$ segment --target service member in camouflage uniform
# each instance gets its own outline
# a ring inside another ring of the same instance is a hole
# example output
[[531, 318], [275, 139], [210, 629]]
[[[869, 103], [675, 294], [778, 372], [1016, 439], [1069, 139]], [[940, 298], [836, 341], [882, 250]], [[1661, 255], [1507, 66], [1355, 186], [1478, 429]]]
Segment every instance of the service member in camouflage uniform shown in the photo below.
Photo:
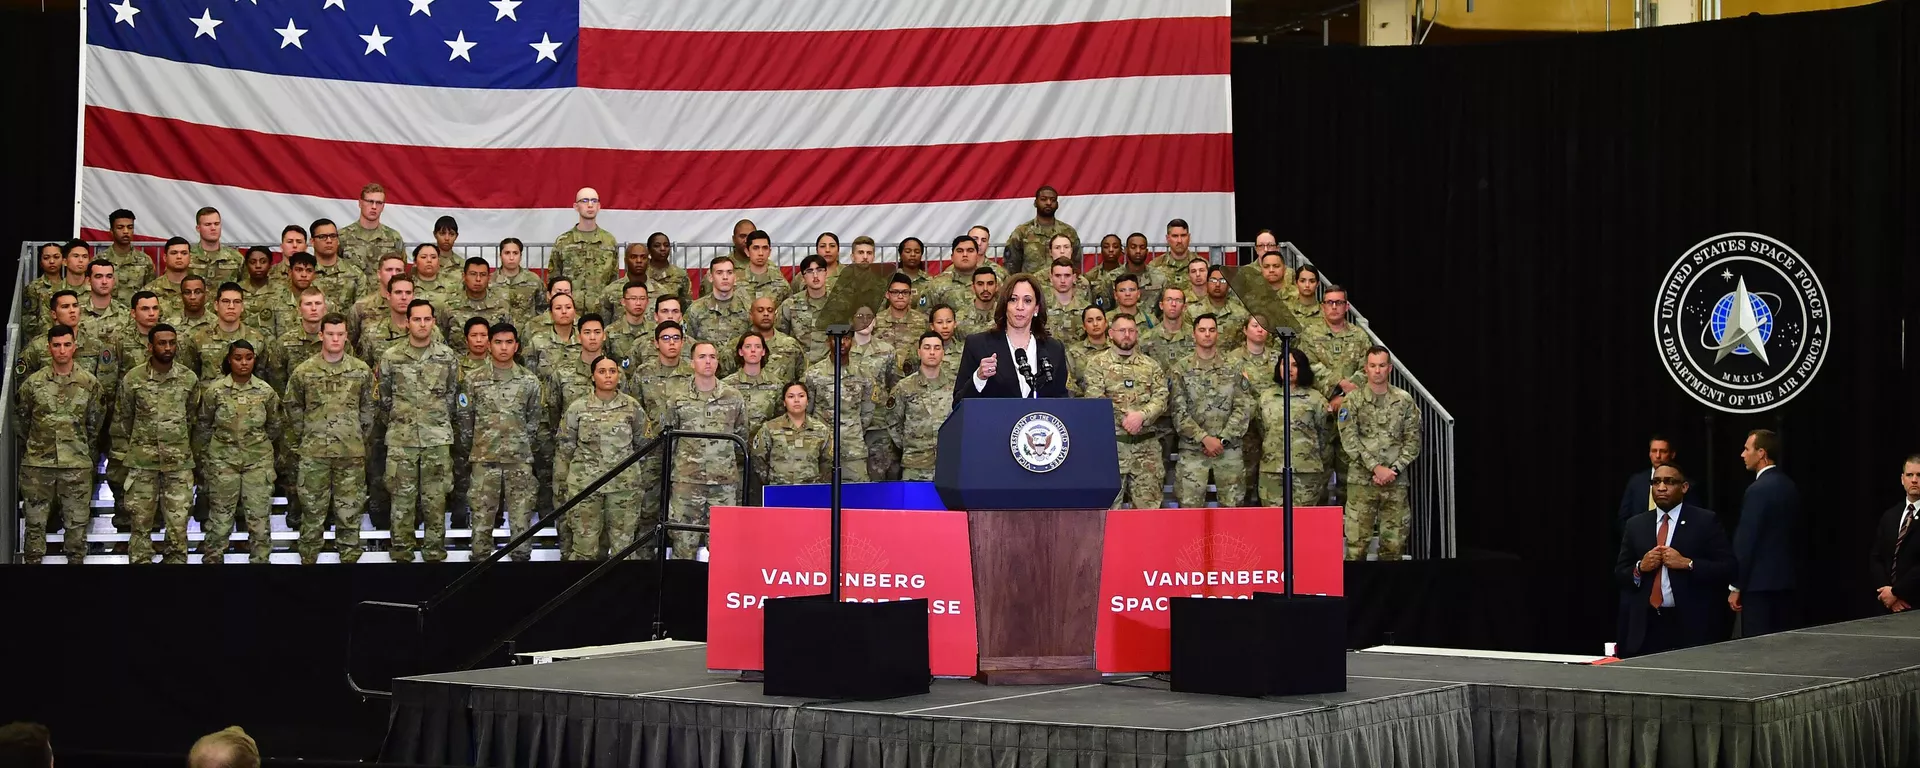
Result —
[[233, 341], [222, 363], [225, 374], [207, 382], [200, 398], [194, 444], [196, 459], [209, 501], [209, 516], [200, 548], [202, 563], [223, 563], [237, 515], [244, 520], [249, 540], [249, 562], [257, 564], [268, 563], [271, 551], [271, 498], [276, 479], [276, 441], [282, 437], [282, 407], [277, 392], [253, 372], [259, 358], [247, 340]]
[[[780, 332], [790, 335], [800, 343], [808, 360], [817, 360], [825, 357], [829, 338], [817, 318], [826, 298], [827, 261], [816, 253], [802, 260], [799, 271], [803, 282], [803, 289], [782, 301], [777, 310], [778, 319], [776, 326]], [[695, 303], [696, 311], [701, 303]]]
[[[1049, 317], [1068, 318], [1078, 317], [1080, 310], [1093, 305], [1091, 293], [1079, 282], [1074, 263], [1069, 259], [1062, 257], [1054, 259], [1049, 269], [1048, 282], [1050, 289], [1044, 293], [1043, 297]], [[1084, 338], [1084, 330], [1078, 322], [1067, 323], [1060, 334], [1062, 341], [1070, 346]]]
[[57, 507], [64, 522], [63, 548], [69, 564], [80, 564], [86, 555], [97, 440], [105, 413], [105, 393], [96, 378], [75, 365], [75, 335], [73, 327], [62, 324], [49, 329], [45, 338], [50, 352], [50, 366], [30, 375], [20, 384], [15, 414], [18, 428], [24, 435], [24, 450], [20, 459], [20, 483], [24, 503], [25, 533], [23, 553], [25, 564], [40, 564], [45, 552], [47, 528], [51, 511]]
[[1100, 306], [1087, 306], [1078, 313], [1078, 325], [1081, 329], [1081, 336], [1079, 341], [1066, 344], [1069, 373], [1068, 389], [1071, 396], [1081, 397], [1085, 390], [1085, 377], [1088, 363], [1094, 356], [1111, 349], [1106, 312]]
[[1293, 501], [1296, 506], [1317, 506], [1325, 503], [1327, 480], [1326, 450], [1331, 445], [1334, 428], [1326, 399], [1314, 388], [1311, 369], [1303, 350], [1291, 349], [1290, 375], [1294, 376], [1290, 402], [1273, 372], [1266, 377], [1269, 384], [1258, 392], [1258, 417], [1262, 429], [1263, 449], [1259, 480], [1260, 504], [1278, 508], [1284, 501], [1287, 439], [1291, 438], [1292, 481]]
[[[840, 406], [842, 478], [844, 482], [869, 482], [867, 432], [872, 428], [886, 429], [885, 419], [876, 417], [876, 412], [884, 413], [878, 383], [847, 367], [847, 357], [853, 343], [852, 338], [843, 338], [839, 348], [844, 372], [840, 382]], [[834, 373], [834, 359], [827, 357], [811, 364], [801, 378], [810, 392], [810, 401], [816, 418], [831, 424], [833, 419]]]
[[1348, 560], [1362, 559], [1377, 527], [1379, 539], [1378, 560], [1401, 560], [1410, 518], [1406, 471], [1421, 451], [1420, 414], [1412, 395], [1388, 383], [1392, 357], [1385, 347], [1373, 346], [1365, 354], [1365, 385], [1346, 396], [1337, 416], [1341, 443], [1351, 471], [1346, 472], [1345, 534]]
[[[391, 313], [388, 288], [393, 278], [406, 274], [407, 263], [404, 255], [396, 253], [384, 256], [378, 262], [378, 272], [368, 278], [377, 284], [376, 288], [365, 290], [360, 298], [350, 307], [341, 308], [330, 301], [330, 305], [349, 319], [349, 353], [357, 355], [357, 342], [365, 326]], [[413, 279], [409, 276], [407, 282], [410, 287]]]
[[665, 233], [656, 232], [649, 235], [646, 242], [647, 261], [644, 273], [638, 277], [646, 283], [649, 292], [656, 300], [669, 295], [678, 297], [683, 303], [692, 302], [690, 280], [686, 270], [673, 264], [671, 260], [672, 242]]
[[[48, 243], [41, 246], [39, 253], [39, 273], [24, 289], [25, 300], [22, 304], [22, 339], [42, 338], [47, 328], [47, 302], [55, 291], [60, 290], [64, 277], [64, 254], [59, 243]], [[83, 242], [81, 248], [86, 249]]]
[[1366, 330], [1348, 321], [1349, 309], [1346, 290], [1330, 283], [1323, 292], [1322, 322], [1309, 325], [1302, 329], [1300, 342], [1313, 362], [1314, 375], [1325, 391], [1337, 385], [1341, 390], [1349, 393], [1357, 389], [1359, 381], [1363, 379], [1366, 351], [1373, 344]]
[[1143, 352], [1166, 367], [1193, 352], [1194, 343], [1190, 328], [1183, 320], [1186, 306], [1184, 291], [1178, 288], [1170, 287], [1163, 291], [1160, 302], [1161, 320], [1154, 328], [1142, 332], [1140, 346]]
[[524, 358], [529, 368], [544, 376], [550, 367], [565, 364], [580, 356], [581, 342], [578, 330], [576, 298], [570, 294], [557, 294], [549, 300], [549, 322], [531, 331], [524, 347]]
[[374, 374], [363, 360], [347, 355], [347, 322], [341, 314], [331, 312], [321, 320], [321, 351], [294, 367], [283, 399], [289, 447], [297, 456], [297, 493], [303, 511], [297, 547], [303, 564], [317, 562], [327, 524], [332, 521], [341, 562], [356, 562], [361, 555], [360, 530], [364, 502], [368, 499], [367, 466], [374, 440], [378, 407]]
[[[554, 449], [554, 478], [560, 486], [556, 498], [570, 498], [639, 449], [650, 439], [647, 416], [636, 399], [618, 390], [623, 376], [619, 362], [603, 355], [592, 361], [593, 393], [570, 404], [561, 419]], [[654, 506], [639, 503], [641, 471], [630, 466], [568, 512], [566, 526], [572, 532], [562, 559], [571, 560], [602, 559], [631, 543], [639, 527], [652, 525]]]
[[196, 213], [196, 229], [200, 240], [190, 247], [191, 271], [206, 276], [211, 283], [237, 282], [242, 279], [245, 257], [240, 251], [222, 242], [222, 218], [217, 208], [203, 207]]
[[955, 336], [963, 341], [969, 335], [992, 330], [994, 323], [994, 313], [999, 285], [998, 277], [985, 266], [974, 269], [971, 299], [965, 303], [955, 306], [956, 324]]
[[[163, 270], [142, 288], [154, 292], [160, 298], [164, 315], [170, 318], [179, 316], [183, 308], [183, 295], [186, 279], [193, 274], [189, 269], [188, 242], [183, 238], [175, 237], [168, 240], [163, 247], [162, 260]], [[70, 262], [68, 271], [70, 281], [74, 270]], [[81, 274], [85, 275], [83, 264]]]
[[[215, 300], [216, 323], [193, 332], [180, 350], [181, 362], [203, 380], [211, 380], [222, 375], [221, 368], [229, 347], [234, 342], [244, 340], [262, 357], [272, 354], [274, 350], [267, 332], [246, 325], [242, 320], [245, 310], [244, 294], [236, 284], [229, 282], [221, 285]], [[273, 370], [277, 364], [269, 357], [257, 366], [262, 373]]]
[[946, 269], [938, 276], [931, 279], [926, 290], [927, 305], [946, 304], [958, 309], [974, 301], [976, 273], [978, 269], [985, 267], [993, 272], [996, 284], [1000, 281], [1004, 273], [997, 265], [987, 263], [976, 241], [970, 236], [963, 235], [953, 238], [951, 246], [951, 259]]
[[[358, 217], [340, 231], [341, 252], [345, 258], [363, 271], [371, 281], [378, 277], [379, 260], [389, 253], [402, 252], [404, 245], [400, 233], [380, 221], [386, 202], [386, 190], [379, 183], [369, 183], [361, 190], [358, 203]], [[363, 286], [364, 291], [377, 291], [382, 283]]]
[[1303, 264], [1296, 272], [1288, 290], [1280, 293], [1285, 304], [1294, 316], [1296, 327], [1303, 329], [1323, 322], [1323, 310], [1319, 295], [1319, 274], [1316, 267], [1310, 264]]
[[873, 337], [875, 314], [871, 308], [863, 306], [855, 309], [851, 322], [853, 345], [848, 355], [846, 375], [863, 377], [872, 381], [876, 398], [876, 418], [866, 431], [868, 476], [871, 483], [898, 480], [899, 466], [898, 445], [893, 442], [886, 421], [891, 409], [890, 392], [901, 377], [901, 368], [895, 364], [896, 352], [891, 344]]
[[[73, 290], [63, 288], [52, 295], [48, 302], [48, 315], [51, 325], [66, 325], [75, 329], [76, 345], [81, 341], [79, 299]], [[29, 346], [19, 354], [16, 364], [16, 376], [34, 373], [48, 365], [50, 361], [48, 340], [43, 337], [28, 342]], [[98, 350], [83, 350], [77, 354], [80, 359], [98, 354]]]
[[310, 224], [310, 232], [316, 261], [314, 283], [326, 294], [330, 306], [338, 308], [349, 307], [359, 298], [368, 281], [367, 273], [357, 265], [341, 256], [339, 227], [330, 219], [320, 218]]
[[1087, 361], [1085, 397], [1113, 400], [1122, 487], [1114, 502], [1116, 509], [1124, 502], [1131, 502], [1135, 508], [1158, 508], [1162, 506], [1165, 469], [1160, 438], [1154, 426], [1168, 410], [1169, 398], [1167, 377], [1158, 362], [1138, 351], [1138, 328], [1131, 315], [1121, 314], [1109, 318], [1109, 335], [1115, 347]]
[[[708, 525], [710, 506], [740, 503], [740, 483], [743, 474], [737, 458], [738, 448], [728, 440], [684, 439], [677, 441], [672, 463], [674, 468], [669, 512], [673, 523]], [[744, 397], [717, 378], [719, 356], [713, 343], [701, 341], [693, 346], [693, 378], [670, 394], [661, 417], [661, 429], [736, 435], [744, 441], [748, 434]], [[679, 533], [672, 538], [675, 558], [691, 559], [708, 542], [705, 534]]]
[[906, 276], [912, 290], [911, 305], [923, 311], [930, 306], [929, 293], [934, 284], [931, 278], [926, 272], [924, 259], [925, 249], [924, 242], [914, 236], [903, 239], [897, 248], [896, 274]]
[[767, 350], [767, 356], [763, 366], [766, 374], [781, 383], [797, 381], [811, 359], [797, 339], [777, 329], [778, 313], [775, 300], [770, 296], [755, 298], [749, 308], [749, 316], [752, 324], [750, 334], [759, 336]]
[[[1262, 398], [1267, 391], [1278, 388], [1273, 375], [1280, 356], [1279, 345], [1270, 344], [1269, 322], [1264, 314], [1251, 313], [1243, 330], [1244, 343], [1227, 352], [1229, 364], [1236, 368], [1247, 382], [1257, 410]], [[1249, 491], [1258, 492], [1266, 441], [1263, 422], [1256, 418], [1249, 428], [1244, 441], [1243, 456], [1246, 462]]]
[[518, 238], [508, 237], [500, 242], [498, 248], [500, 266], [492, 277], [492, 286], [507, 292], [509, 312], [515, 326], [523, 326], [532, 321], [543, 308], [537, 305], [543, 300], [546, 287], [544, 279], [532, 270], [523, 266], [524, 244]]
[[463, 339], [463, 353], [460, 357], [463, 377], [471, 372], [492, 366], [491, 345], [491, 324], [485, 317], [472, 317], [467, 320], [464, 331], [459, 338]]
[[[422, 243], [414, 249], [412, 275], [415, 287], [414, 298], [428, 301], [438, 307], [453, 300], [462, 289], [462, 279], [458, 274], [442, 267], [446, 260], [457, 258], [451, 250], [444, 250], [433, 244]], [[453, 236], [441, 233], [437, 237], [449, 237]]]
[[624, 310], [624, 293], [627, 286], [636, 282], [645, 287], [646, 252], [642, 243], [628, 243], [624, 258], [625, 269], [622, 274], [617, 274], [604, 287], [602, 293], [602, 305], [594, 310], [610, 321], [621, 316]]
[[827, 423], [808, 414], [809, 401], [805, 385], [793, 381], [785, 385], [779, 399], [783, 406], [783, 413], [755, 424], [752, 442], [753, 469], [760, 486], [828, 483], [832, 480], [832, 430]]
[[[123, 304], [129, 303], [131, 295], [153, 280], [156, 276], [154, 261], [150, 255], [133, 247], [132, 240], [135, 230], [135, 217], [131, 211], [120, 209], [109, 214], [109, 221], [113, 243], [99, 256], [114, 264], [117, 281], [115, 300]], [[71, 257], [71, 243], [80, 241], [70, 241], [68, 253]]]
[[[476, 560], [494, 553], [493, 531], [504, 515], [510, 535], [517, 536], [530, 527], [537, 485], [530, 460], [546, 450], [542, 443], [553, 433], [547, 427], [543, 387], [532, 371], [513, 362], [518, 349], [516, 329], [509, 323], [497, 322], [489, 329], [490, 366], [468, 372], [461, 382], [459, 398], [460, 416], [458, 441], [469, 465], [467, 497], [472, 516], [472, 553]], [[519, 547], [509, 557], [523, 561], [530, 558], [530, 546]]]
[[1237, 506], [1245, 500], [1242, 443], [1252, 412], [1253, 402], [1248, 385], [1237, 368], [1218, 347], [1220, 332], [1217, 318], [1203, 314], [1194, 325], [1195, 351], [1175, 363], [1170, 369], [1180, 372], [1172, 381], [1171, 392], [1178, 442], [1175, 485], [1175, 498], [1182, 508], [1205, 507], [1208, 475], [1211, 471], [1220, 506]]
[[548, 277], [553, 279], [564, 277], [573, 281], [576, 299], [580, 307], [597, 308], [603, 304], [603, 290], [618, 272], [619, 262], [616, 237], [598, 226], [597, 216], [600, 211], [600, 195], [591, 187], [579, 189], [575, 196], [574, 208], [578, 216], [576, 225], [555, 238], [548, 264]]
[[610, 317], [606, 329], [609, 349], [626, 367], [634, 360], [645, 356], [651, 346], [653, 322], [648, 312], [649, 290], [645, 282], [633, 281], [625, 284], [619, 291], [619, 313]]
[[1249, 312], [1246, 306], [1229, 292], [1229, 283], [1223, 265], [1210, 265], [1204, 282], [1204, 295], [1188, 309], [1188, 316], [1195, 318], [1201, 314], [1213, 314], [1219, 324], [1220, 345], [1224, 348], [1237, 347], [1244, 339], [1244, 328]]
[[1142, 328], [1150, 328], [1152, 324], [1149, 317], [1134, 309], [1118, 295], [1118, 278], [1122, 275], [1133, 276], [1136, 290], [1133, 298], [1142, 309], [1157, 306], [1162, 292], [1167, 286], [1165, 276], [1148, 262], [1151, 252], [1146, 235], [1137, 232], [1128, 236], [1125, 247], [1125, 263], [1122, 268], [1106, 275], [1104, 297], [1110, 300], [1107, 307], [1110, 311], [1115, 310], [1135, 314]]
[[780, 378], [764, 367], [767, 350], [765, 339], [756, 334], [749, 333], [735, 342], [734, 353], [737, 369], [722, 380], [739, 391], [746, 402], [747, 421], [751, 429], [757, 432], [761, 425], [777, 415], [783, 386], [791, 381]]
[[912, 277], [897, 271], [890, 279], [886, 295], [886, 306], [876, 314], [874, 336], [894, 346], [897, 355], [904, 355], [917, 346], [917, 341], [921, 334], [928, 329], [927, 319], [924, 309], [916, 308]]
[[[658, 435], [660, 428], [659, 416], [666, 410], [674, 392], [681, 390], [694, 376], [693, 366], [683, 354], [687, 340], [683, 328], [660, 311], [663, 304], [656, 304], [656, 318], [653, 355], [632, 360], [625, 375], [624, 391], [637, 400], [650, 419], [648, 433]], [[653, 455], [640, 463], [640, 485], [644, 505], [649, 509], [659, 509], [659, 494], [663, 487], [661, 458]], [[663, 305], [672, 308], [678, 300], [670, 297]]]
[[471, 257], [464, 262], [462, 274], [462, 290], [446, 297], [436, 307], [439, 314], [444, 315], [443, 332], [446, 338], [453, 338], [466, 320], [476, 316], [487, 319], [490, 324], [509, 322], [511, 317], [510, 299], [504, 290], [491, 286], [492, 270], [485, 258]]
[[[714, 281], [714, 290], [693, 302], [686, 314], [686, 330], [691, 337], [689, 341], [712, 341], [717, 348], [730, 347], [733, 341], [746, 333], [752, 323], [749, 313], [750, 303], [757, 298], [735, 290], [738, 270], [732, 262], [724, 258], [715, 258], [708, 269]], [[730, 372], [730, 364], [722, 367], [722, 373]]]
[[[451, 349], [432, 340], [437, 323], [431, 303], [416, 298], [408, 307], [408, 339], [389, 347], [382, 355], [377, 372], [387, 454], [385, 477], [391, 501], [392, 558], [397, 562], [411, 562], [417, 549], [429, 563], [446, 559], [447, 498], [451, 492], [453, 425], [457, 410], [459, 359]], [[424, 542], [416, 542], [415, 530], [424, 522]]]
[[128, 372], [121, 382], [114, 411], [115, 432], [126, 437], [127, 503], [131, 519], [130, 564], [151, 564], [154, 549], [148, 533], [157, 518], [164, 522], [165, 540], [163, 563], [186, 563], [187, 552], [186, 530], [193, 493], [195, 469], [191, 437], [193, 415], [198, 409], [198, 383], [193, 373], [175, 361], [178, 334], [170, 325], [159, 324], [151, 331], [149, 362]]
[[[784, 300], [791, 292], [789, 284], [778, 266], [771, 263], [772, 251], [771, 236], [763, 231], [755, 230], [747, 235], [744, 241], [746, 260], [743, 264], [737, 258], [729, 257], [736, 266], [735, 278], [737, 290], [750, 300], [765, 296], [772, 297], [777, 303]], [[703, 294], [710, 294], [718, 288], [714, 273], [710, 268], [704, 279]]]
[[893, 386], [891, 393], [892, 408], [889, 423], [890, 438], [900, 452], [901, 479], [907, 481], [932, 481], [936, 464], [938, 431], [951, 411], [955, 372], [944, 365], [945, 347], [939, 335], [930, 330], [923, 332], [917, 348], [917, 370]]
[[1013, 273], [1025, 272], [1031, 267], [1050, 262], [1050, 241], [1057, 236], [1070, 237], [1072, 254], [1079, 254], [1081, 246], [1079, 235], [1073, 227], [1055, 218], [1059, 205], [1059, 194], [1050, 186], [1042, 186], [1036, 192], [1034, 203], [1036, 218], [1015, 227], [1005, 244], [1004, 261], [1007, 269]]

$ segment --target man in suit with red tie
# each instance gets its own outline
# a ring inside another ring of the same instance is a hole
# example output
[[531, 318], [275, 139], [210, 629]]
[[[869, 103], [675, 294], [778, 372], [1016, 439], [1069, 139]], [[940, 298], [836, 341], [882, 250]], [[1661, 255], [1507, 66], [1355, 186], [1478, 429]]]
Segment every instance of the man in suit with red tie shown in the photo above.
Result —
[[1727, 602], [1740, 616], [1740, 637], [1747, 638], [1796, 629], [1801, 621], [1796, 591], [1798, 565], [1795, 545], [1801, 534], [1801, 507], [1796, 485], [1776, 464], [1782, 447], [1780, 437], [1770, 430], [1758, 429], [1749, 433], [1741, 455], [1747, 469], [1756, 473], [1754, 482], [1746, 489], [1732, 543], [1738, 566]]
[[1681, 468], [1669, 463], [1653, 469], [1651, 483], [1655, 508], [1637, 515], [1626, 522], [1615, 570], [1618, 585], [1635, 597], [1635, 607], [1627, 613], [1626, 631], [1619, 648], [1620, 657], [1638, 656], [1712, 643], [1722, 616], [1723, 594], [1736, 569], [1729, 539], [1712, 511], [1685, 502], [1688, 484]]
[[1920, 516], [1920, 453], [1906, 458], [1901, 475], [1901, 482], [1905, 495], [1904, 500], [1884, 513], [1876, 529], [1870, 564], [1874, 581], [1882, 585], [1876, 588], [1876, 598], [1887, 611], [1896, 612], [1910, 610], [1915, 603], [1920, 603], [1920, 525], [1915, 524]]

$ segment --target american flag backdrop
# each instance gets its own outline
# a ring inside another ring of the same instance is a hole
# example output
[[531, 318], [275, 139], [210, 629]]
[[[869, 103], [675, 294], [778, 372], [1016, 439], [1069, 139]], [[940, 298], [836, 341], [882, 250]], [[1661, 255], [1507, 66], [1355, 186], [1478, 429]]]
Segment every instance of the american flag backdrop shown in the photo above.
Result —
[[427, 239], [437, 215], [457, 216], [464, 241], [547, 240], [572, 226], [574, 190], [594, 186], [603, 201], [602, 225], [626, 241], [658, 229], [682, 241], [724, 242], [738, 218], [749, 217], [780, 240], [809, 240], [822, 229], [893, 242], [910, 235], [941, 241], [983, 222], [1001, 236], [1032, 216], [1031, 194], [1044, 183], [1062, 191], [1061, 214], [1091, 245], [1100, 233], [1142, 231], [1157, 239], [1169, 217], [1187, 218], [1196, 241], [1231, 240], [1234, 236], [1228, 0], [88, 0], [81, 224], [101, 230], [116, 207], [135, 210], [142, 236], [190, 235], [198, 207], [220, 207], [228, 241], [278, 241], [281, 226], [326, 216], [347, 224], [362, 184], [377, 180], [389, 189], [385, 220], [411, 241]]

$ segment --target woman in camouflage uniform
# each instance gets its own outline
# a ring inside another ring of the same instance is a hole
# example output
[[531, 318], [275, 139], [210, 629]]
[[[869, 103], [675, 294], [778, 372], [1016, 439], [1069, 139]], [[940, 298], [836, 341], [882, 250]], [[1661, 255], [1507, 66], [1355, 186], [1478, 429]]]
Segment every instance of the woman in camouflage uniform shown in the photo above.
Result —
[[753, 441], [753, 462], [758, 481], [763, 485], [817, 484], [829, 482], [832, 468], [832, 433], [828, 424], [807, 414], [810, 403], [807, 388], [800, 381], [786, 384], [780, 396], [785, 412], [759, 425]]
[[[1334, 428], [1330, 418], [1327, 400], [1313, 388], [1313, 376], [1305, 351], [1295, 346], [1287, 360], [1277, 363], [1269, 380], [1275, 384], [1259, 394], [1259, 421], [1263, 430], [1263, 457], [1260, 468], [1259, 493], [1262, 505], [1278, 507], [1283, 503], [1286, 441], [1290, 435], [1293, 467], [1293, 498], [1295, 506], [1316, 506], [1324, 503], [1327, 483], [1325, 448], [1332, 439]], [[1292, 378], [1291, 395], [1284, 394], [1279, 384], [1288, 376]]]
[[749, 439], [758, 434], [762, 424], [780, 412], [779, 403], [783, 382], [780, 377], [763, 369], [768, 352], [765, 340], [756, 333], [748, 333], [736, 341], [734, 351], [735, 371], [722, 380], [738, 390], [746, 401], [746, 415], [751, 433]]
[[224, 376], [205, 383], [192, 440], [210, 510], [200, 549], [203, 563], [223, 563], [238, 512], [248, 531], [251, 563], [268, 563], [271, 550], [270, 529], [271, 495], [275, 480], [276, 439], [282, 434], [279, 396], [265, 381], [253, 375], [258, 359], [250, 341], [233, 341], [221, 365]]
[[[570, 498], [645, 444], [647, 418], [636, 399], [619, 391], [623, 370], [618, 362], [604, 355], [592, 361], [593, 393], [570, 404], [561, 421], [555, 449], [553, 477], [557, 486], [556, 499]], [[572, 509], [567, 518], [573, 534], [563, 560], [603, 559], [608, 552], [602, 530], [610, 530], [613, 548], [617, 551], [630, 543], [639, 523], [640, 469], [630, 467]]]

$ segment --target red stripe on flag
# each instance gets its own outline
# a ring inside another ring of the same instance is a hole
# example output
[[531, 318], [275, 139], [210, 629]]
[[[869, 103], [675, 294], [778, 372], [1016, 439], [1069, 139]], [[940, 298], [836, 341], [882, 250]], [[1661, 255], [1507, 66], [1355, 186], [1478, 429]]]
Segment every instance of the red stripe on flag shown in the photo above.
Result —
[[[372, 178], [380, 178], [393, 202], [429, 207], [518, 209], [565, 207], [580, 186], [599, 187], [611, 208], [635, 210], [751, 210], [775, 208], [926, 203], [1023, 197], [1048, 184], [1069, 195], [1232, 191], [1232, 134], [1142, 135], [928, 146], [678, 152], [570, 148], [458, 149], [333, 141], [221, 128], [94, 107], [86, 108], [86, 166], [252, 190], [346, 199]], [[976, 169], [1007, 169], [1004, 173], [976, 173]]]
[[[795, 32], [706, 32], [582, 28], [579, 80], [582, 87], [660, 91], [760, 91], [965, 86], [1149, 76], [1222, 75], [1230, 73], [1230, 19], [1223, 17], [1141, 19], [1039, 26]], [[757, 115], [741, 119], [781, 119], [779, 115]], [[936, 115], [917, 115], [915, 119], [941, 119]], [[1166, 41], [1199, 41], [1202, 45]]]

